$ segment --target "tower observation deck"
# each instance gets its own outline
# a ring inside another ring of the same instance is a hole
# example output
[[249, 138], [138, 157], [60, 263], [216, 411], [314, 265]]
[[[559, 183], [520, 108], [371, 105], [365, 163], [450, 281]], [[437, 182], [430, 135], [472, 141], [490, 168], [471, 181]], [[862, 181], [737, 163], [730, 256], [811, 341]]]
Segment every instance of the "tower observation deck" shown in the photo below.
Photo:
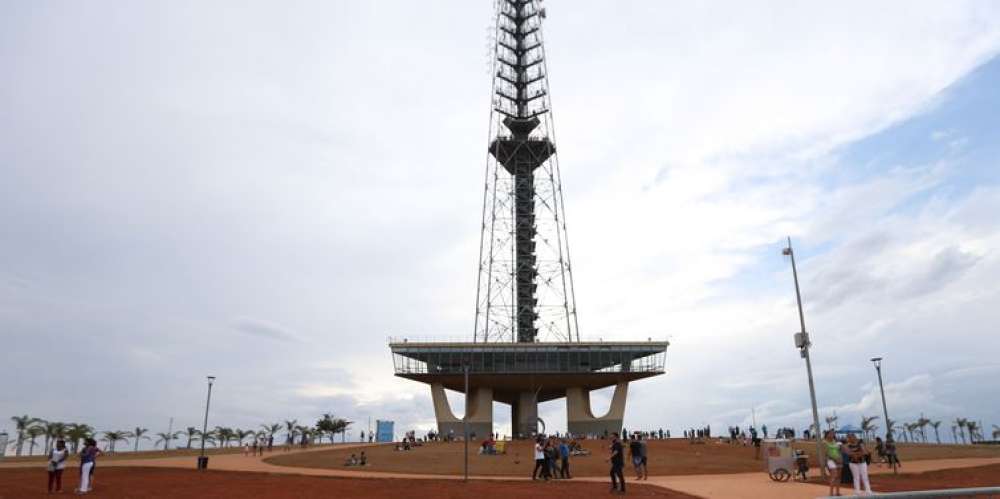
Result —
[[[545, 13], [538, 0], [495, 0], [492, 99], [490, 110], [490, 139], [487, 153], [473, 338], [469, 343], [390, 341], [396, 375], [431, 385], [439, 432], [460, 434], [463, 422], [452, 414], [444, 389], [465, 392], [465, 369], [470, 373], [465, 415], [474, 434], [492, 434], [492, 403], [496, 401], [512, 405], [512, 432], [515, 437], [530, 437], [538, 432], [537, 403], [567, 397], [568, 430], [573, 434], [601, 434], [621, 431], [628, 382], [664, 373], [666, 342], [581, 342], [579, 331], [560, 174], [551, 109], [542, 27]], [[608, 415], [595, 418], [590, 408], [589, 391], [610, 386], [616, 387]]]

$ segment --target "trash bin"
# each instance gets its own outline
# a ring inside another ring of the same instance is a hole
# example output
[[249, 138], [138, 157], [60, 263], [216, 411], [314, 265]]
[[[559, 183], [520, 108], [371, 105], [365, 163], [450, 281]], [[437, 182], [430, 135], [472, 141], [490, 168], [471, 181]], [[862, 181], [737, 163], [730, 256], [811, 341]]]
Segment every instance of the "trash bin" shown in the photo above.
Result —
[[208, 461], [208, 456], [199, 456], [197, 459], [197, 468], [198, 470], [202, 470], [207, 469]]

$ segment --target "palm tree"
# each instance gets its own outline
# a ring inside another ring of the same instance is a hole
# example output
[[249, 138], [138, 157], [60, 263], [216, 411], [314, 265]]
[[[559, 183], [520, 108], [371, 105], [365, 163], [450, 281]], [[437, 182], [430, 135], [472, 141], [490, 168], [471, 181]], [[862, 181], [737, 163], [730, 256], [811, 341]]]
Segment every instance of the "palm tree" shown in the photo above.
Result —
[[225, 427], [217, 426], [214, 430], [214, 436], [218, 441], [221, 447], [228, 447], [229, 441], [234, 438], [234, 432], [232, 429]]
[[953, 435], [953, 442], [957, 444], [958, 443], [957, 426], [952, 424], [951, 428]]
[[70, 448], [72, 453], [75, 454], [78, 448], [79, 442], [82, 439], [91, 437], [94, 433], [94, 429], [88, 425], [84, 424], [71, 423], [67, 426], [66, 435], [69, 440]]
[[296, 433], [301, 436], [309, 442], [310, 437], [315, 433], [311, 428], [299, 425], [295, 427]]
[[33, 418], [26, 415], [22, 416], [17, 416], [11, 417], [11, 420], [15, 422], [15, 428], [17, 432], [16, 449], [16, 456], [21, 456], [23, 444], [27, 430], [27, 429], [40, 420], [37, 418]]
[[887, 438], [893, 438], [894, 433], [899, 427], [898, 423], [894, 420], [890, 419], [886, 419]]
[[937, 421], [932, 421], [929, 423], [934, 429], [935, 437], [937, 444], [941, 444], [940, 438], [939, 435], [939, 427], [943, 421], [939, 420]]
[[970, 443], [973, 443], [977, 437], [979, 441], [983, 440], [980, 434], [980, 428], [978, 423], [974, 421], [969, 421], [965, 424], [969, 432], [970, 438]]
[[925, 428], [931, 421], [923, 416], [921, 413], [921, 417], [914, 423], [920, 435], [923, 442], [926, 443], [926, 435]]
[[160, 432], [155, 435], [159, 438], [155, 441], [154, 446], [159, 445], [161, 442], [164, 443], [164, 451], [168, 450], [170, 441], [177, 438], [180, 435], [184, 433], [179, 431], [178, 432], [170, 433]]
[[992, 440], [996, 440], [1000, 439], [1000, 426], [993, 424], [995, 425], [992, 425], [993, 429], [992, 434]]
[[955, 418], [955, 422], [962, 439], [962, 443], [965, 444], [965, 436], [964, 429], [966, 425], [968, 420], [964, 418]]
[[36, 439], [40, 436], [44, 435], [46, 430], [41, 426], [36, 425], [28, 427], [25, 431], [25, 433], [30, 442], [29, 451], [29, 456], [33, 455], [33, 451], [36, 445]]
[[104, 437], [100, 440], [108, 442], [109, 446], [109, 453], [113, 454], [115, 451], [115, 444], [119, 441], [124, 441], [127, 445], [128, 441], [129, 433], [125, 431], [103, 431]]
[[238, 441], [239, 446], [242, 446], [245, 439], [254, 435], [256, 433], [252, 430], [243, 430], [238, 428], [234, 430], [235, 437]]
[[50, 449], [50, 445], [54, 444], [55, 440], [62, 437], [65, 433], [65, 424], [60, 422], [41, 420], [43, 419], [39, 419], [35, 422], [44, 430], [43, 453], [47, 455]]
[[262, 424], [261, 426], [263, 433], [267, 435], [269, 441], [273, 440], [275, 434], [281, 430], [281, 423], [273, 423], [275, 424], [268, 425]]
[[181, 434], [185, 434], [187, 438], [187, 443], [186, 448], [189, 449], [191, 448], [193, 439], [198, 438], [201, 432], [194, 427], [187, 427], [185, 431]]
[[287, 436], [286, 441], [288, 445], [294, 444], [294, 438], [296, 434], [298, 424], [297, 420], [285, 420], [285, 428]]
[[824, 418], [829, 428], [827, 429], [835, 430], [836, 428], [836, 423], [838, 419], [838, 417], [835, 412], [832, 416], [828, 416]]
[[150, 437], [144, 435], [150, 431], [146, 428], [136, 427], [130, 434], [135, 438], [134, 447], [134, 451], [138, 452], [139, 443], [141, 439], [150, 440]]
[[878, 426], [873, 424], [875, 420], [879, 419], [879, 416], [862, 416], [861, 425], [861, 429], [865, 438], [869, 438], [874, 439], [874, 433], [878, 428]]

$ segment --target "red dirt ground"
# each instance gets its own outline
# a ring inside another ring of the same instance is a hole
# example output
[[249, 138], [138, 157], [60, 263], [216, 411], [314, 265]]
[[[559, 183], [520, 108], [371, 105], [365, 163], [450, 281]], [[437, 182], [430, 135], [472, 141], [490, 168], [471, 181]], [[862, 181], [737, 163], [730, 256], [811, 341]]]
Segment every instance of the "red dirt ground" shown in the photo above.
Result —
[[881, 492], [888, 492], [956, 488], [981, 487], [993, 487], [1000, 486], [1000, 464], [984, 466], [943, 470], [915, 474], [883, 475], [871, 475], [872, 488]]
[[[461, 471], [463, 460], [463, 443], [427, 443], [410, 451], [397, 451], [390, 445], [357, 449], [343, 449], [275, 456], [265, 459], [268, 463], [285, 466], [358, 470], [343, 467], [344, 460], [353, 453], [366, 452], [369, 464], [362, 471], [455, 475]], [[754, 460], [754, 448], [715, 443], [692, 444], [682, 439], [648, 441], [649, 474], [653, 476], [731, 473], [763, 471], [765, 466], [764, 460]], [[532, 443], [528, 441], [517, 441], [510, 443], [507, 455], [478, 455], [477, 447], [470, 444], [470, 474], [481, 476], [508, 476], [529, 477], [533, 467]], [[967, 457], [1000, 457], [1000, 446], [900, 445], [900, 455], [904, 462], [915, 459], [933, 459]], [[585, 440], [582, 444], [594, 454], [571, 458], [571, 470], [575, 476], [606, 476], [609, 467], [605, 462], [609, 440]], [[810, 442], [797, 442], [795, 447], [802, 447], [810, 456], [815, 453], [815, 446]], [[817, 469], [814, 462], [811, 469]]]
[[[959, 488], [984, 487], [995, 487], [1000, 486], [1000, 464], [962, 468], [957, 468], [919, 473], [879, 474], [870, 475], [872, 489], [881, 492], [893, 492], [927, 490]], [[842, 492], [847, 493], [852, 489], [853, 485], [849, 484], [842, 484]], [[827, 483], [817, 478], [810, 481], [823, 486]]]
[[[608, 484], [572, 481], [535, 482], [493, 481], [472, 481], [467, 484], [456, 480], [346, 479], [274, 474], [149, 468], [104, 468], [97, 471], [94, 497], [114, 499], [181, 499], [202, 498], [225, 499], [306, 499], [335, 497], [339, 499], [389, 499], [412, 498], [455, 499], [551, 499], [555, 497], [608, 497]], [[0, 469], [0, 499], [27, 499], [47, 497], [45, 468], [34, 469]], [[645, 497], [665, 499], [696, 499], [692, 496], [651, 486], [637, 486], [629, 484], [628, 497]], [[70, 497], [78, 481], [78, 469], [67, 469], [63, 481], [64, 494]]]

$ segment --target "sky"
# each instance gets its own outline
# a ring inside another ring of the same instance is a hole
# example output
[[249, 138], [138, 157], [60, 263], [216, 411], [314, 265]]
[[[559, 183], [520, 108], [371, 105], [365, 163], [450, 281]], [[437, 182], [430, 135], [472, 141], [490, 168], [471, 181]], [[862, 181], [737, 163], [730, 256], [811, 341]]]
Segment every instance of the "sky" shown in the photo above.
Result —
[[[217, 376], [209, 424], [247, 428], [292, 419], [311, 423], [327, 412], [356, 421], [350, 437], [376, 419], [395, 420], [397, 431], [434, 427], [428, 387], [393, 376], [388, 337], [471, 338], [490, 84], [488, 40], [493, 4], [481, 1], [274, 2], [26, 1], [0, 1], [0, 343], [0, 430], [12, 431], [14, 414], [90, 424], [100, 430], [200, 426], [208, 375]], [[799, 329], [790, 264], [780, 253], [790, 236], [796, 249], [821, 418], [834, 414], [850, 425], [882, 412], [870, 357], [882, 356], [890, 418], [943, 420], [942, 440], [957, 416], [999, 425], [1000, 251], [1000, 4], [991, 1], [915, 2], [617, 2], [546, 1], [545, 39], [582, 338], [670, 340], [666, 375], [632, 384], [624, 425], [644, 429], [760, 424], [805, 428], [810, 418], [805, 368], [791, 337]], [[550, 429], [565, 430], [565, 403], [549, 402], [539, 408]], [[495, 404], [495, 423], [509, 429], [509, 411]], [[595, 412], [608, 406], [609, 391], [594, 393]]]

